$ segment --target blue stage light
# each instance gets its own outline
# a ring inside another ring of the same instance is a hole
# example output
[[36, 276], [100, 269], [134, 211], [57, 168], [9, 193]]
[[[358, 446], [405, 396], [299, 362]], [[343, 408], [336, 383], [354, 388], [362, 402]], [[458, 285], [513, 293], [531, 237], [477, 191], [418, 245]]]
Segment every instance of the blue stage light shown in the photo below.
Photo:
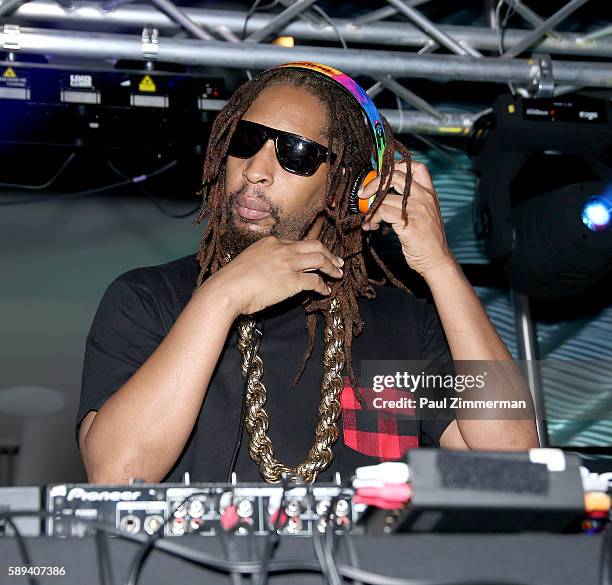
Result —
[[609, 228], [612, 223], [612, 197], [596, 195], [587, 199], [583, 206], [581, 215], [584, 225], [589, 229], [593, 231], [601, 231]]

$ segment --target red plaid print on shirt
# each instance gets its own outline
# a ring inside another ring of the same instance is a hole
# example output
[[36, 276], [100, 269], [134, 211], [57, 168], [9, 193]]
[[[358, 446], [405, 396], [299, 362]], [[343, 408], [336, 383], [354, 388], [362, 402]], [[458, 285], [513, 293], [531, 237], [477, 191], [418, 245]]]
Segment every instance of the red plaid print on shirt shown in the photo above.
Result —
[[355, 397], [353, 389], [348, 378], [345, 378], [341, 399], [343, 433], [344, 443], [349, 447], [361, 453], [378, 458], [382, 461], [402, 458], [408, 449], [419, 447], [415, 414], [414, 408], [376, 408], [374, 400], [379, 397], [388, 400], [398, 400], [404, 397], [411, 397], [411, 393], [393, 388], [386, 389], [380, 393], [376, 392], [370, 388], [358, 388], [366, 403], [366, 408], [362, 407]]

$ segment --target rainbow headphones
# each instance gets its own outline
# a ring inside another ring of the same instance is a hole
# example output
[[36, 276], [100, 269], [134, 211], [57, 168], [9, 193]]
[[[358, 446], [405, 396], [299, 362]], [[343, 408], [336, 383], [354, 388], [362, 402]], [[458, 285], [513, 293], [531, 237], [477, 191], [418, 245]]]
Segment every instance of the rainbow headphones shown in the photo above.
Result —
[[289, 68], [304, 69], [312, 71], [328, 78], [335, 82], [354, 98], [367, 116], [372, 132], [376, 149], [376, 170], [368, 167], [361, 170], [351, 187], [349, 197], [349, 208], [351, 212], [366, 214], [371, 207], [375, 198], [375, 194], [368, 199], [359, 199], [357, 194], [361, 187], [366, 185], [382, 172], [383, 156], [387, 145], [381, 116], [373, 102], [364, 89], [350, 77], [338, 70], [322, 64], [313, 62], [298, 61], [282, 64], [274, 68]]

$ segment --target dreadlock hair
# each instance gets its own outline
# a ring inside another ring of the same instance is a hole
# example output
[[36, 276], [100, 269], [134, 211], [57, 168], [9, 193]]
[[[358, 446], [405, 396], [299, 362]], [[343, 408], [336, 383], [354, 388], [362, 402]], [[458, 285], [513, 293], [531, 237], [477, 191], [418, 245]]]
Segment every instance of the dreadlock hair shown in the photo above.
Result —
[[[376, 298], [375, 286], [385, 285], [385, 279], [378, 281], [369, 278], [365, 266], [363, 250], [362, 216], [349, 211], [349, 194], [351, 186], [362, 169], [371, 167], [372, 156], [375, 156], [372, 132], [365, 114], [355, 100], [333, 81], [311, 71], [301, 69], [277, 68], [261, 73], [238, 88], [218, 115], [213, 125], [205, 157], [202, 188], [198, 194], [203, 197], [203, 203], [193, 224], [197, 225], [206, 217], [208, 222], [203, 232], [197, 257], [200, 267], [196, 290], [206, 278], [224, 266], [229, 261], [222, 251], [222, 235], [227, 228], [227, 218], [223, 212], [223, 202], [226, 197], [225, 186], [227, 149], [238, 122], [263, 89], [272, 85], [285, 84], [306, 89], [317, 99], [324, 108], [325, 122], [324, 134], [328, 141], [327, 171], [324, 218], [319, 240], [333, 253], [345, 259], [343, 278], [330, 284], [331, 294], [321, 299], [309, 298], [303, 303], [307, 319], [308, 343], [299, 369], [291, 386], [297, 385], [314, 348], [317, 323], [316, 313], [327, 315], [332, 299], [338, 298], [344, 320], [344, 349], [348, 374], [356, 397], [365, 408], [365, 401], [358, 390], [352, 365], [352, 338], [361, 334], [363, 327], [357, 297]], [[410, 170], [411, 157], [406, 147], [394, 139], [388, 121], [383, 117], [383, 126], [387, 141], [382, 168], [380, 186], [371, 211], [378, 209], [391, 187], [394, 168], [394, 152], [398, 151]], [[408, 293], [413, 293], [394, 276], [371, 247], [369, 252], [386, 277], [396, 286]], [[407, 222], [406, 206], [411, 184], [411, 173], [408, 172], [402, 200], [402, 219]], [[304, 228], [300, 238], [304, 236], [320, 212], [319, 210]], [[333, 163], [331, 159], [332, 152], [337, 155]], [[335, 196], [335, 207], [331, 206]]]

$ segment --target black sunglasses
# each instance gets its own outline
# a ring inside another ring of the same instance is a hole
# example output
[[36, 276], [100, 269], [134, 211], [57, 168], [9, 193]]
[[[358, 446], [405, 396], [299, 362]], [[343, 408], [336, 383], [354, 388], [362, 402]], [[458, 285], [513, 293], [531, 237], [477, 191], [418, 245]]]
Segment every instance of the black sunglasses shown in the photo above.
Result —
[[[298, 135], [271, 128], [254, 122], [240, 120], [229, 144], [228, 155], [240, 158], [250, 158], [256, 154], [269, 139], [274, 140], [276, 155], [279, 163], [284, 170], [291, 173], [306, 176], [310, 176], [314, 174], [321, 162], [325, 161], [328, 153], [327, 148], [315, 142]], [[331, 153], [331, 160], [335, 160], [335, 155]]]

